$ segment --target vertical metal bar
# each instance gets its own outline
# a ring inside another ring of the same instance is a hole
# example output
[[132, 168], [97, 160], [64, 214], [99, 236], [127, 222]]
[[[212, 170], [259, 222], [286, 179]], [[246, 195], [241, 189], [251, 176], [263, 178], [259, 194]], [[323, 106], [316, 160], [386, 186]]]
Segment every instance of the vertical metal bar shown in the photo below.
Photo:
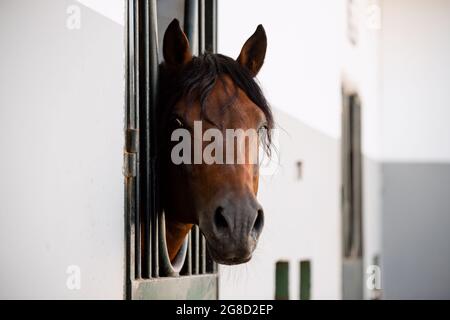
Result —
[[127, 237], [127, 249], [128, 253], [127, 266], [128, 270], [127, 272], [129, 276], [127, 280], [128, 281], [134, 280], [136, 278], [135, 271], [135, 246], [134, 248], [135, 240], [135, 227], [134, 223], [135, 201], [135, 179], [131, 177], [126, 177], [126, 185], [127, 207], [127, 212], [126, 216], [127, 222], [126, 224], [128, 236]]
[[206, 260], [207, 262], [206, 255], [206, 240], [202, 234], [199, 235], [200, 239], [200, 273], [202, 274], [206, 274]]
[[279, 261], [276, 263], [275, 278], [275, 299], [278, 300], [289, 300], [289, 262], [287, 261]]
[[[133, 269], [134, 253], [133, 247], [134, 241], [132, 231], [133, 231], [132, 222], [131, 212], [132, 208], [132, 195], [131, 190], [132, 178], [125, 177], [124, 193], [125, 197], [124, 205], [125, 207], [124, 227], [125, 241], [125, 268], [126, 272], [125, 283], [125, 299], [131, 299], [131, 280], [134, 279], [134, 267]], [[128, 128], [129, 108], [128, 88], [129, 78], [129, 71], [128, 64], [129, 66], [128, 39], [128, 24], [126, 26], [126, 39], [126, 84], [126, 99], [125, 103], [126, 107], [125, 113], [126, 113], [126, 125]], [[128, 13], [129, 8], [128, 1], [126, 7], [127, 23], [128, 23]]]
[[[134, 58], [135, 80], [135, 97], [134, 95], [136, 112], [135, 118], [135, 125], [137, 129], [139, 128], [140, 112], [140, 71], [139, 64], [140, 66], [139, 37], [139, 25], [140, 21], [139, 12], [139, 0], [135, 0], [134, 7], [134, 52], [135, 60]], [[135, 231], [135, 268], [136, 278], [141, 278], [141, 221], [140, 217], [141, 213], [140, 188], [140, 175], [138, 171], [136, 178], [136, 198]], [[137, 166], [139, 169], [140, 163], [140, 151], [137, 154]]]
[[[201, 19], [200, 14], [203, 18], [202, 0], [185, 0], [184, 25], [184, 31], [189, 41], [192, 52], [195, 56], [199, 53], [202, 47], [199, 46], [200, 31], [203, 27], [201, 28], [199, 23]], [[201, 249], [200, 233], [198, 227], [194, 226], [189, 234], [189, 245], [187, 255], [187, 268], [186, 272], [188, 275], [195, 274], [199, 274], [201, 268], [206, 267], [206, 260], [201, 265], [200, 261]]]
[[187, 275], [192, 275], [192, 252], [193, 248], [192, 243], [192, 232], [190, 232], [188, 236], [188, 245], [187, 258], [186, 256], [187, 262], [187, 272], [186, 270]]
[[205, 0], [198, 0], [198, 53], [202, 55], [205, 51]]
[[143, 258], [143, 269], [142, 273], [143, 277], [148, 278], [152, 276], [152, 260], [151, 247], [152, 243], [151, 239], [152, 209], [152, 190], [151, 179], [152, 171], [150, 157], [150, 141], [149, 130], [151, 103], [150, 91], [151, 83], [150, 76], [151, 68], [149, 51], [150, 53], [150, 45], [149, 41], [150, 33], [150, 21], [149, 2], [144, 0], [143, 10], [143, 14], [142, 14], [144, 21], [142, 33], [143, 35], [142, 42], [144, 43], [143, 50], [144, 59], [145, 81], [144, 89], [145, 103], [144, 109], [145, 113], [143, 127], [141, 127], [142, 134], [144, 135], [144, 144], [145, 164], [144, 176], [145, 182], [145, 196], [144, 223], [144, 230], [143, 235], [144, 239]]
[[[203, 0], [203, 4], [204, 10], [199, 10], [204, 12], [202, 22], [199, 21], [199, 24], [203, 25], [203, 45], [202, 52], [209, 51], [207, 52], [216, 53], [217, 51], [217, 0]], [[210, 256], [207, 247], [206, 241], [207, 240], [203, 239], [202, 244], [202, 273], [210, 272], [213, 273], [217, 272], [217, 265]]]
[[129, 0], [127, 3], [127, 62], [128, 60], [127, 69], [127, 109], [127, 128], [131, 129], [135, 128], [135, 116], [134, 93], [134, 82], [135, 78], [134, 61], [134, 4], [133, 0]]
[[[202, 273], [200, 274], [206, 273], [206, 242], [198, 227], [196, 227], [196, 239], [197, 243], [196, 254], [196, 274]], [[198, 12], [197, 16], [198, 30], [198, 55], [205, 53], [205, 0], [198, 0]]]
[[[127, 253], [126, 266], [127, 270], [126, 289], [126, 294], [127, 298], [132, 298], [131, 287], [131, 281], [136, 278], [135, 269], [135, 219], [134, 214], [137, 210], [134, 206], [136, 200], [135, 185], [135, 179], [132, 177], [127, 177], [125, 181], [126, 209], [125, 220], [126, 218], [126, 247]], [[134, 94], [134, 18], [133, 14], [134, 10], [134, 4], [132, 0], [128, 0], [126, 3], [126, 15], [127, 19], [126, 28], [126, 64], [127, 68], [126, 99], [126, 129], [133, 129], [135, 123]]]
[[184, 31], [188, 39], [191, 48], [192, 54], [197, 55], [198, 53], [197, 36], [196, 38], [198, 27], [198, 21], [197, 17], [198, 11], [198, 0], [185, 0], [184, 23]]
[[187, 276], [192, 274], [192, 241], [191, 232], [189, 232], [187, 236], [187, 247], [186, 254], [182, 270], [180, 271], [180, 275], [184, 275]]
[[300, 300], [310, 300], [311, 296], [311, 262], [308, 260], [302, 260], [304, 261], [300, 261], [300, 266], [299, 264], [300, 272], [300, 278], [299, 276], [300, 284], [300, 295], [299, 293]]
[[156, 0], [148, 0], [149, 30], [149, 45], [147, 54], [149, 57], [150, 74], [149, 75], [149, 93], [150, 97], [149, 106], [148, 131], [148, 141], [150, 141], [149, 150], [150, 181], [149, 186], [151, 193], [152, 205], [151, 203], [152, 227], [152, 263], [153, 269], [151, 274], [155, 277], [159, 277], [159, 250], [158, 246], [159, 232], [158, 228], [159, 222], [159, 209], [157, 185], [157, 170], [156, 166], [157, 160], [157, 142], [156, 135], [157, 125], [156, 114], [157, 92], [157, 86], [159, 65], [158, 52], [159, 52], [158, 45], [157, 11], [157, 4]]
[[[158, 43], [158, 34], [157, 7], [157, 0], [148, 0], [149, 6], [149, 15], [150, 19], [149, 28], [149, 50], [150, 64], [151, 68], [150, 83], [151, 84], [150, 91], [152, 108], [151, 109], [151, 115], [153, 119], [151, 124], [155, 130], [157, 124], [156, 117], [157, 88], [159, 64], [159, 59], [158, 55], [159, 51]], [[157, 142], [156, 135], [153, 135], [154, 140], [153, 149], [152, 147], [153, 152], [152, 155], [155, 155]], [[156, 133], [154, 130], [152, 133]]]
[[[134, 72], [133, 67], [134, 63], [133, 59], [134, 55], [133, 18], [133, 2], [129, 0], [126, 7], [127, 13], [127, 23], [126, 27], [127, 29], [126, 44], [127, 48], [126, 53], [127, 64], [126, 81], [127, 85], [126, 92], [126, 123], [127, 129], [134, 128], [133, 90]], [[126, 178], [126, 184], [125, 188], [126, 194], [126, 227], [127, 269], [128, 278], [127, 281], [127, 296], [131, 298], [131, 288], [130, 284], [131, 280], [135, 278], [135, 267], [134, 263], [135, 259], [135, 252], [134, 248], [135, 240], [134, 209], [134, 196], [135, 196], [133, 188], [134, 183], [134, 179], [130, 177], [131, 178]]]
[[147, 141], [145, 133], [146, 131], [146, 115], [147, 111], [146, 104], [147, 100], [146, 79], [146, 73], [145, 30], [145, 16], [144, 11], [145, 7], [142, 0], [136, 0], [136, 28], [135, 32], [136, 38], [136, 79], [137, 86], [136, 99], [139, 140], [139, 147], [137, 155], [138, 163], [137, 179], [138, 201], [139, 205], [136, 218], [136, 225], [138, 229], [138, 234], [137, 245], [139, 253], [139, 259], [137, 262], [139, 265], [139, 277], [144, 278], [148, 277], [147, 266], [147, 239], [146, 235], [148, 230], [147, 225], [148, 198], [147, 195], [147, 168], [146, 164], [147, 158]]
[[200, 233], [198, 227], [199, 226], [194, 226], [194, 227], [191, 232], [192, 232], [192, 244], [193, 242], [192, 249], [192, 255], [193, 255], [192, 259], [193, 263], [192, 270], [192, 274], [196, 274], [195, 275], [199, 274], [200, 268], [199, 267], [200, 260], [199, 258], [200, 254], [199, 249], [200, 245], [199, 240]]
[[205, 51], [215, 53], [217, 53], [217, 0], [205, 0]]

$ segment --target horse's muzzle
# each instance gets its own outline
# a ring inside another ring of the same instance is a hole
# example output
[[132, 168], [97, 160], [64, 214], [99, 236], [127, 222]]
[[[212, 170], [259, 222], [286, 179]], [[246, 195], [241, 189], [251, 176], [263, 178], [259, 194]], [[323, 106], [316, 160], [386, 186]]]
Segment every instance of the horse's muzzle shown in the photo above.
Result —
[[208, 243], [208, 249], [211, 256], [218, 263], [230, 265], [244, 263], [250, 260], [264, 225], [264, 214], [262, 208], [251, 193], [243, 197], [230, 196], [221, 199], [219, 204], [216, 204], [213, 212], [212, 219], [203, 219], [200, 222], [200, 228], [205, 236]]

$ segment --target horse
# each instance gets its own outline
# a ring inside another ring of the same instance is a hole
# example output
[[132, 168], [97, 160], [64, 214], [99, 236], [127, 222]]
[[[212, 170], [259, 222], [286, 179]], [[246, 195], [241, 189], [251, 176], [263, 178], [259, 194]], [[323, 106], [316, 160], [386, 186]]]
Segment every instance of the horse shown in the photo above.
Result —
[[[171, 151], [175, 145], [171, 135], [179, 128], [192, 133], [195, 121], [202, 121], [202, 133], [212, 128], [224, 133], [226, 129], [254, 129], [258, 134], [257, 143], [269, 154], [271, 140], [270, 132], [274, 124], [271, 109], [255, 79], [263, 64], [267, 46], [267, 38], [263, 26], [259, 25], [251, 37], [244, 44], [236, 60], [221, 54], [206, 53], [196, 56], [192, 55], [189, 42], [177, 19], [174, 19], [166, 29], [163, 40], [163, 61], [160, 65], [157, 115], [159, 152], [158, 168], [161, 187], [161, 206], [165, 216], [167, 249], [171, 260], [175, 258], [193, 225], [198, 225], [206, 240], [208, 251], [212, 259], [218, 263], [230, 265], [244, 263], [251, 259], [264, 225], [264, 212], [256, 197], [258, 192], [259, 170], [259, 163], [205, 164], [188, 163], [174, 164], [171, 158]], [[235, 149], [237, 157], [241, 153], [248, 158], [250, 152], [248, 148]], [[204, 140], [200, 147], [205, 148]]]

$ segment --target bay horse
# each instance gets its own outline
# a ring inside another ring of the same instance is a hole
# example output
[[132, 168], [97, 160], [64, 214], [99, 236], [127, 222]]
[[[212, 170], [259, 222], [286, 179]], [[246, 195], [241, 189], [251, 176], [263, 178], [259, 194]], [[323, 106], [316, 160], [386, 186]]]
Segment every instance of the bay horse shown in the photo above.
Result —
[[[205, 53], [194, 57], [190, 50], [189, 42], [178, 21], [174, 19], [166, 30], [163, 41], [163, 54], [164, 60], [160, 67], [158, 114], [159, 170], [162, 189], [161, 204], [166, 220], [166, 241], [170, 260], [174, 259], [194, 224], [198, 225], [206, 240], [209, 253], [216, 263], [232, 265], [250, 261], [265, 222], [263, 209], [256, 199], [258, 189], [259, 171], [259, 164], [174, 164], [171, 160], [171, 150], [174, 144], [170, 137], [174, 130], [181, 128], [192, 131], [194, 121], [202, 121], [202, 131], [215, 128], [223, 132], [227, 129], [256, 129], [259, 135], [258, 142], [266, 151], [270, 150], [270, 132], [274, 122], [271, 110], [260, 88], [254, 79], [263, 65], [267, 46], [267, 41], [264, 28], [260, 24], [254, 33], [244, 44], [236, 60], [220, 54]], [[248, 153], [248, 147], [235, 151]]]

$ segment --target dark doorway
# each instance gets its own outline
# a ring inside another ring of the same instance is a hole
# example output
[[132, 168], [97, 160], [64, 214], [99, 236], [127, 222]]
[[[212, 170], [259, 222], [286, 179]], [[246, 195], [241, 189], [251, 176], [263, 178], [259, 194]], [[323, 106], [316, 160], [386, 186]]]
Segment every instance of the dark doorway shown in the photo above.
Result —
[[357, 93], [347, 93], [343, 90], [342, 121], [342, 202], [341, 200], [342, 212], [343, 264], [343, 299], [363, 299], [363, 243], [362, 220], [362, 163], [361, 140], [361, 104], [360, 99]]

